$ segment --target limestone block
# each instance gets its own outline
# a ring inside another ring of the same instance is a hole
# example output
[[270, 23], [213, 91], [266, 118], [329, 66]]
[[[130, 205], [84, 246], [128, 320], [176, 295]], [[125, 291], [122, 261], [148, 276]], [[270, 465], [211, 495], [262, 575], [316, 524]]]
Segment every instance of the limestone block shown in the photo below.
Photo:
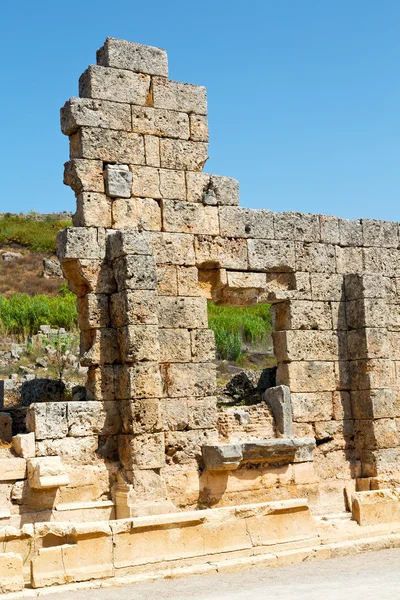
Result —
[[105, 194], [101, 194], [96, 192], [82, 192], [77, 195], [77, 199], [76, 212], [73, 217], [73, 223], [75, 227], [99, 227], [110, 228], [112, 223], [111, 202], [109, 198]]
[[291, 240], [305, 242], [320, 242], [320, 227], [318, 215], [312, 214], [307, 214], [292, 212], [285, 212], [283, 213], [274, 213], [274, 225], [275, 239], [280, 240]]
[[145, 161], [146, 165], [156, 167], [160, 167], [160, 145], [159, 138], [155, 136], [145, 135], [144, 134], [145, 154]]
[[158, 319], [160, 328], [208, 328], [207, 301], [203, 298], [177, 297], [166, 297], [159, 297], [158, 303], [159, 307]]
[[129, 324], [157, 325], [158, 321], [158, 306], [156, 292], [147, 290], [126, 290], [111, 296], [111, 317], [113, 326], [118, 327], [122, 327]]
[[156, 433], [154, 434], [143, 434], [135, 436], [129, 435], [119, 435], [118, 440], [119, 454], [121, 462], [125, 468], [130, 470], [134, 467], [142, 469], [157, 469], [165, 466], [164, 433]]
[[296, 266], [296, 270], [321, 273], [336, 273], [336, 263], [335, 246], [327, 244], [317, 243], [309, 243], [295, 242]]
[[168, 265], [195, 265], [194, 239], [193, 235], [185, 234], [174, 234], [162, 232], [151, 234], [150, 242], [156, 259], [157, 264]]
[[330, 302], [331, 308], [332, 323], [333, 329], [338, 330], [347, 330], [348, 328], [346, 318], [346, 302]]
[[246, 208], [231, 206], [220, 206], [219, 211], [221, 236], [245, 238], [255, 238], [274, 239], [273, 220], [274, 212], [266, 210], [255, 210]]
[[61, 110], [61, 129], [64, 134], [69, 136], [76, 132], [78, 128], [83, 126], [90, 127], [97, 127], [115, 130], [119, 130], [132, 131], [130, 107], [128, 104], [122, 104], [118, 102], [111, 102], [104, 100], [97, 100], [89, 98], [70, 98]]
[[[284, 272], [295, 270], [295, 254], [294, 243], [290, 241], [264, 240], [257, 239], [249, 239], [247, 243], [248, 244], [249, 268], [262, 271], [271, 271], [269, 270]], [[304, 271], [309, 269], [300, 269]]]
[[144, 165], [145, 161], [143, 136], [133, 133], [122, 131], [117, 131], [106, 129], [85, 127], [80, 129], [70, 137], [70, 158], [99, 159], [106, 162], [117, 162], [135, 165]]
[[99, 436], [88, 436], [86, 437], [65, 437], [61, 439], [45, 439], [36, 443], [36, 457], [42, 457], [46, 458], [52, 456], [59, 457], [66, 464], [82, 465], [98, 463], [99, 440]]
[[8, 458], [0, 458], [0, 482], [19, 480], [20, 479], [25, 479], [26, 475], [26, 460], [23, 458]]
[[86, 394], [88, 400], [106, 401], [115, 399], [115, 388], [114, 367], [109, 365], [102, 365], [102, 368], [94, 367], [89, 367], [88, 372], [86, 386]]
[[293, 403], [293, 392], [308, 392], [331, 391], [336, 391], [336, 386], [335, 375], [333, 362], [311, 361], [299, 361], [301, 362], [283, 363], [278, 364], [277, 379], [277, 385], [288, 385], [292, 393], [292, 405]]
[[216, 383], [215, 365], [207, 363], [171, 363], [162, 366], [162, 374], [164, 386], [169, 397], [182, 397], [189, 396], [193, 397], [202, 396], [211, 396], [215, 393]]
[[104, 193], [103, 162], [98, 160], [72, 159], [64, 164], [64, 184], [69, 186], [78, 194], [85, 191]]
[[160, 357], [160, 348], [158, 338], [158, 325], [128, 325], [118, 329], [118, 339], [123, 363], [124, 362], [149, 361], [159, 361]]
[[129, 399], [127, 400], [122, 400], [118, 403], [121, 415], [123, 427], [123, 432], [137, 435], [144, 433], [155, 433], [163, 430], [162, 415], [160, 407], [160, 401], [156, 399], [133, 400]]
[[356, 437], [357, 447], [363, 449], [394, 448], [398, 446], [399, 438], [399, 432], [396, 425], [396, 420], [391, 418], [384, 418], [375, 420], [370, 419], [356, 420], [354, 423], [354, 430]]
[[158, 202], [150, 198], [136, 198], [124, 199], [116, 198], [112, 204], [112, 225], [114, 229], [131, 228], [135, 228], [146, 231], [161, 231], [161, 210]]
[[332, 244], [339, 244], [340, 239], [339, 230], [339, 221], [338, 217], [333, 216], [319, 215], [320, 225], [321, 238], [321, 242]]
[[67, 403], [68, 435], [72, 437], [83, 437], [93, 435], [114, 435], [120, 432], [121, 424], [117, 403], [110, 401], [103, 402], [95, 401], [87, 401], [83, 402], [73, 401]]
[[352, 517], [360, 526], [377, 525], [385, 523], [392, 523], [400, 520], [400, 495], [398, 490], [386, 489], [380, 490], [355, 492], [352, 497]]
[[68, 259], [63, 264], [63, 270], [65, 275], [68, 280], [70, 289], [79, 297], [84, 296], [89, 293], [108, 294], [113, 294], [116, 290], [116, 283], [112, 269], [108, 263], [104, 261], [85, 259]]
[[136, 492], [138, 500], [142, 501], [157, 500], [167, 498], [167, 491], [164, 479], [161, 472], [157, 469], [132, 469], [132, 480], [135, 492]]
[[203, 115], [207, 115], [207, 102], [206, 87], [167, 80], [161, 77], [154, 77], [152, 81], [153, 85], [154, 108], [162, 108], [170, 110], [174, 110]]
[[159, 169], [160, 187], [161, 196], [165, 199], [186, 200], [186, 190], [185, 173], [182, 171], [177, 171], [170, 169]]
[[203, 142], [197, 142], [164, 138], [160, 138], [160, 160], [162, 168], [177, 169], [192, 171], [202, 171], [203, 168], [208, 158], [208, 144]]
[[71, 259], [90, 259], [99, 260], [105, 257], [105, 243], [104, 230], [94, 228], [80, 227], [67, 228], [58, 232], [57, 237], [57, 255], [61, 263]]
[[344, 287], [343, 276], [339, 274], [321, 273], [311, 273], [310, 275], [312, 298], [316, 300], [327, 301], [340, 301], [344, 299]]
[[190, 123], [190, 139], [194, 141], [200, 141], [207, 142], [209, 141], [208, 126], [208, 122], [207, 117], [202, 115], [191, 114], [189, 115]]
[[326, 302], [313, 302], [305, 300], [291, 300], [293, 301], [279, 303], [274, 306], [273, 316], [274, 320], [274, 326], [275, 330], [288, 330], [307, 329], [332, 330], [332, 318], [330, 305]]
[[243, 459], [242, 448], [242, 444], [225, 444], [216, 446], [208, 445], [202, 446], [202, 457], [207, 470], [224, 471], [228, 471], [235, 470], [239, 467], [240, 463]]
[[[177, 267], [169, 265], [170, 266], [160, 266], [156, 268], [157, 276], [157, 294], [160, 296], [168, 295], [167, 296], [178, 296], [177, 273]], [[189, 269], [192, 267], [188, 267]]]
[[387, 290], [387, 284], [384, 277], [380, 274], [370, 274], [358, 275], [350, 274], [344, 276], [346, 300], [357, 300], [385, 298]]
[[365, 327], [382, 328], [386, 327], [388, 318], [386, 300], [379, 298], [367, 298], [361, 301], [359, 300], [351, 300], [346, 303], [346, 317], [347, 325], [351, 328], [357, 329]]
[[159, 334], [160, 352], [160, 362], [164, 363], [177, 362], [191, 362], [191, 333], [185, 329], [160, 329], [158, 333]]
[[121, 257], [131, 255], [151, 255], [150, 238], [146, 232], [137, 231], [136, 229], [126, 229], [123, 231], [117, 231], [108, 236], [108, 251], [111, 261]]
[[69, 484], [69, 477], [62, 462], [58, 456], [47, 456], [49, 457], [44, 457], [28, 459], [27, 463], [28, 479], [31, 487], [37, 489], [44, 489], [64, 486]]
[[155, 260], [153, 256], [139, 255], [133, 255], [118, 258], [114, 261], [113, 268], [119, 291], [128, 290], [155, 290], [157, 286], [157, 277], [155, 267]]
[[79, 83], [79, 97], [86, 98], [108, 100], [120, 103], [145, 105], [147, 101], [150, 88], [150, 82], [151, 78], [147, 75], [141, 74], [137, 74], [127, 70], [109, 68], [102, 66], [90, 65], [86, 71], [80, 76]]
[[392, 247], [397, 248], [399, 244], [399, 241], [397, 224], [392, 222], [366, 219], [362, 219], [363, 245], [365, 246]]
[[103, 66], [129, 70], [139, 73], [145, 73], [151, 75], [158, 75], [164, 77], [168, 77], [168, 63], [166, 51], [162, 49], [130, 42], [123, 40], [107, 37], [105, 44], [96, 52], [97, 64]]
[[68, 433], [67, 416], [67, 404], [64, 402], [42, 402], [40, 403], [34, 403], [29, 406], [26, 417], [26, 424], [28, 432], [34, 432], [36, 440], [64, 438]]
[[143, 134], [156, 135], [156, 136], [188, 140], [190, 136], [189, 125], [189, 117], [185, 112], [181, 112], [147, 107], [132, 106], [132, 131]]
[[263, 395], [263, 399], [270, 408], [273, 414], [276, 433], [280, 436], [285, 436], [289, 437], [293, 435], [293, 424], [291, 396], [290, 389], [284, 385], [268, 388]]
[[177, 295], [183, 296], [202, 297], [204, 296], [204, 291], [199, 283], [198, 273], [198, 269], [195, 267], [189, 267], [181, 266], [177, 268]]
[[352, 409], [351, 404], [350, 393], [345, 391], [337, 391], [333, 393], [333, 418], [336, 420], [347, 420], [352, 419]]
[[0, 412], [0, 441], [10, 441], [12, 438], [12, 422], [13, 424], [12, 418], [9, 413], [4, 412]]
[[339, 228], [340, 242], [339, 242], [341, 246], [363, 246], [363, 234], [362, 229], [361, 220], [357, 220], [339, 219]]
[[[390, 348], [388, 332], [385, 328], [362, 328], [364, 329], [349, 330], [347, 334], [348, 356], [349, 360], [354, 360], [368, 358], [389, 358]], [[394, 346], [397, 348], [397, 338]]]
[[[195, 245], [196, 265], [209, 268], [221, 267], [227, 269], [232, 269], [247, 270], [248, 266], [248, 261], [247, 244], [245, 239], [229, 239], [221, 237], [215, 237], [199, 235], [195, 237]], [[249, 240], [249, 242], [257, 243], [260, 240]], [[261, 257], [257, 256], [259, 263], [261, 262]], [[250, 265], [250, 268], [259, 268]]]
[[194, 329], [190, 332], [192, 361], [195, 362], [210, 362], [215, 360], [215, 339], [214, 332], [209, 329]]
[[6, 553], [0, 553], [0, 593], [14, 592], [18, 592], [22, 591], [24, 587], [23, 566], [23, 559], [21, 555], [13, 552], [8, 552]]
[[189, 422], [188, 407], [188, 402], [186, 398], [169, 398], [160, 401], [162, 419], [164, 432], [169, 430], [174, 431], [186, 430]]
[[363, 252], [361, 248], [355, 247], [345, 247], [335, 246], [336, 262], [336, 269], [338, 273], [349, 274], [358, 273], [362, 273], [364, 269], [363, 256]]
[[211, 175], [200, 172], [194, 172], [186, 171], [187, 200], [195, 202], [203, 202], [204, 196], [210, 191], [214, 193], [217, 205], [221, 206], [225, 205], [228, 206], [232, 205], [235, 206], [239, 204], [239, 185], [238, 181], [232, 178], [224, 176]]
[[110, 318], [108, 302], [108, 296], [105, 294], [94, 294], [90, 293], [83, 297], [77, 299], [78, 321], [81, 330], [92, 329], [102, 327], [108, 327], [110, 323]]
[[133, 365], [123, 365], [116, 368], [116, 397], [119, 399], [142, 398], [158, 398], [164, 396], [160, 372], [158, 363], [144, 362]]
[[305, 393], [292, 392], [291, 396], [293, 416], [293, 420], [297, 422], [324, 421], [332, 419], [333, 409], [333, 401], [331, 392], [315, 392]]
[[371, 419], [394, 418], [400, 416], [400, 404], [398, 394], [393, 389], [378, 389], [351, 391], [352, 414], [355, 419]]
[[218, 208], [211, 206], [204, 206], [197, 203], [186, 202], [175, 200], [162, 200], [162, 207], [163, 229], [166, 231], [181, 233], [195, 233], [207, 235], [219, 235], [219, 229]]
[[189, 398], [187, 402], [188, 410], [188, 425], [189, 429], [212, 429], [216, 427], [217, 415], [217, 397], [209, 397], [207, 398]]
[[17, 455], [23, 458], [33, 458], [35, 455], [35, 434], [33, 432], [26, 434], [18, 434], [12, 438], [12, 443], [13, 449]]
[[[384, 330], [385, 335], [380, 337], [377, 341], [381, 343], [382, 347], [381, 356], [375, 356], [378, 358], [387, 358], [389, 357], [393, 360], [400, 361], [400, 331], [391, 331], [387, 332]], [[389, 352], [386, 356], [386, 343], [387, 339], [389, 343]], [[369, 332], [369, 329], [364, 330]]]
[[120, 354], [116, 329], [108, 328], [101, 328], [99, 329], [94, 329], [82, 330], [80, 333], [80, 362], [82, 366], [86, 366], [97, 365], [107, 363], [111, 364], [116, 362], [120, 362]]
[[170, 431], [165, 433], [165, 444], [168, 461], [172, 464], [191, 464], [195, 460], [199, 461], [202, 457], [202, 446], [217, 443], [218, 437], [214, 430], [200, 429], [202, 430], [194, 430], [174, 432]]
[[346, 332], [339, 336], [337, 331], [309, 331], [305, 330], [293, 331], [273, 331], [274, 353], [278, 361], [295, 361], [308, 360], [333, 361], [339, 358], [347, 359]]
[[106, 194], [111, 197], [129, 198], [131, 194], [132, 173], [129, 170], [128, 165], [120, 164], [106, 164], [104, 171], [104, 177]]
[[267, 285], [266, 274], [264, 273], [240, 272], [240, 271], [227, 271], [228, 287], [234, 289], [264, 289]]
[[159, 172], [157, 168], [146, 166], [139, 167], [133, 165], [131, 166], [132, 174], [132, 195], [136, 197], [159, 199], [161, 197], [159, 179]]

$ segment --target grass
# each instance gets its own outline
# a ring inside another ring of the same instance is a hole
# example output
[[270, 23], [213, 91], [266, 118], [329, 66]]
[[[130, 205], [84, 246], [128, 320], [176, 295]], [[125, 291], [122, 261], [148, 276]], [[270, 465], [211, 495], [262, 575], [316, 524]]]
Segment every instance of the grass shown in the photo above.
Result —
[[208, 302], [208, 313], [209, 327], [214, 331], [216, 344], [217, 356], [220, 359], [225, 359], [235, 361], [239, 360], [244, 354], [244, 347], [248, 345], [253, 347], [265, 343], [268, 336], [271, 332], [272, 327], [271, 323], [270, 306], [266, 304], [261, 304], [248, 307], [240, 307], [218, 306], [211, 302]]
[[0, 244], [8, 244], [12, 243], [19, 244], [29, 249], [34, 252], [40, 252], [45, 253], [49, 252], [54, 253], [56, 250], [56, 236], [58, 231], [71, 225], [71, 221], [67, 220], [56, 220], [49, 218], [45, 220], [35, 220], [32, 216], [26, 215], [7, 215], [0, 219]]
[[30, 296], [26, 294], [14, 294], [7, 298], [0, 296], [0, 334], [5, 335], [14, 335], [23, 338], [37, 333], [40, 325], [49, 325], [54, 328], [63, 327], [68, 331], [74, 330], [77, 326], [76, 296], [63, 287], [58, 295], [54, 297], [43, 295]]

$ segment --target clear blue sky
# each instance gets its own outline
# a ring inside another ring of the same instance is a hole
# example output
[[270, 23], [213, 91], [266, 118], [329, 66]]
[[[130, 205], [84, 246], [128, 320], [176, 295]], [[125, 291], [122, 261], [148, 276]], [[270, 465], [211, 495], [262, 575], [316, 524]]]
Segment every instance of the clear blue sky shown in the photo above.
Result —
[[141, 1], [61, 0], [1, 0], [0, 42], [2, 65], [1, 87], [0, 212], [74, 210], [74, 193], [62, 184], [63, 163], [68, 159], [68, 140], [59, 132], [59, 109], [69, 97], [77, 95], [78, 77], [95, 58], [95, 52], [108, 35], [168, 49], [171, 79], [207, 85], [211, 142], [207, 172], [232, 176], [240, 180], [242, 206], [334, 214], [347, 218], [362, 217], [400, 220], [400, 77], [400, 2], [393, 0], [205, 0], [201, 2], [154, 0]]

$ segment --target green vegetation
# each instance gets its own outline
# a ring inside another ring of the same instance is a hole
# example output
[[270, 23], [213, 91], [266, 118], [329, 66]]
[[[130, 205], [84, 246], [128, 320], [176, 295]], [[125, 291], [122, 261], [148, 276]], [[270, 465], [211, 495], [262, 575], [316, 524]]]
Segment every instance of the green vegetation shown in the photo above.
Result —
[[214, 331], [215, 335], [217, 354], [218, 358], [236, 361], [242, 357], [244, 350], [244, 345], [255, 346], [265, 343], [266, 339], [272, 328], [271, 323], [270, 306], [266, 304], [261, 304], [248, 307], [218, 306], [210, 302], [208, 304], [208, 313], [209, 327]]
[[68, 331], [74, 330], [77, 326], [76, 296], [63, 287], [56, 297], [41, 295], [30, 296], [26, 294], [14, 294], [8, 298], [0, 296], [0, 334], [11, 335], [15, 335], [21, 337], [26, 337], [36, 333], [41, 325], [49, 325], [54, 328], [63, 327]]
[[0, 244], [16, 243], [24, 246], [35, 252], [55, 252], [56, 248], [56, 236], [58, 231], [71, 225], [71, 221], [67, 220], [56, 220], [49, 218], [45, 220], [35, 220], [32, 216], [26, 215], [7, 215], [0, 219]]

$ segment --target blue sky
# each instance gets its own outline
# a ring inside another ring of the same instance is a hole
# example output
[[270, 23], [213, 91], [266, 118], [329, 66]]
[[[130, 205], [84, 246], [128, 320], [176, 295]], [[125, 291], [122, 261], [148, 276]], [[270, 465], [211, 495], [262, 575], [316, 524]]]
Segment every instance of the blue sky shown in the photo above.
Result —
[[74, 210], [74, 193], [62, 183], [63, 164], [68, 158], [68, 140], [59, 132], [59, 109], [70, 96], [77, 95], [78, 77], [95, 58], [95, 52], [108, 35], [168, 49], [171, 79], [207, 85], [211, 142], [206, 172], [233, 176], [241, 182], [241, 204], [248, 207], [334, 214], [347, 218], [364, 217], [399, 220], [400, 172], [400, 35], [400, 3], [394, 0], [247, 0], [204, 0], [200, 3], [177, 0], [126, 1], [84, 0], [56, 1], [2, 0], [0, 31], [2, 70], [0, 97], [2, 141], [0, 148], [0, 212]]

